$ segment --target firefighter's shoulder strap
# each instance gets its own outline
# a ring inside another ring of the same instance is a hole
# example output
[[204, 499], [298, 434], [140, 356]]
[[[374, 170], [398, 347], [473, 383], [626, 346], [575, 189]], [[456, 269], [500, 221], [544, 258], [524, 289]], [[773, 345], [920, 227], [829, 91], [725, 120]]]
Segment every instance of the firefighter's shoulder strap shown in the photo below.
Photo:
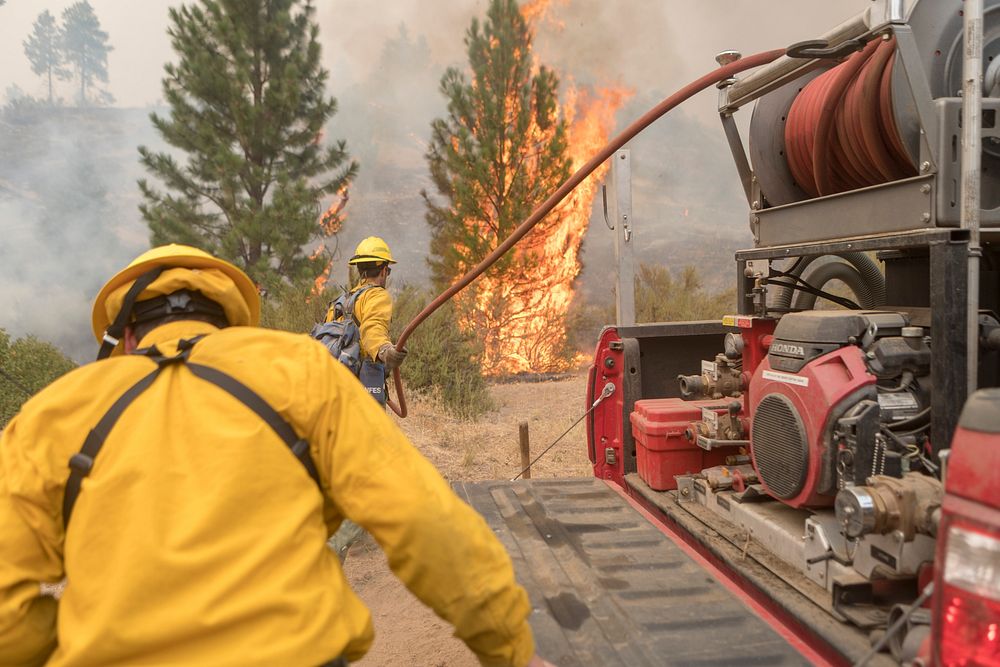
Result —
[[308, 442], [298, 437], [290, 424], [254, 391], [228, 374], [211, 367], [187, 361], [192, 347], [201, 337], [182, 341], [178, 345], [178, 354], [165, 358], [155, 347], [135, 353], [144, 355], [156, 362], [157, 367], [122, 394], [88, 434], [80, 451], [70, 458], [69, 465], [71, 471], [66, 486], [63, 505], [63, 523], [67, 526], [84, 478], [89, 475], [97, 455], [114, 426], [124, 412], [155, 380], [164, 368], [175, 363], [183, 364], [196, 376], [219, 387], [234, 397], [259, 416], [282, 439], [319, 487], [319, 476], [311, 457]]
[[356, 302], [362, 293], [380, 286], [369, 284], [361, 287], [352, 293], [344, 293], [335, 303], [335, 312], [337, 318], [343, 317], [352, 319], [357, 326], [360, 326], [360, 322], [354, 314], [354, 309]]

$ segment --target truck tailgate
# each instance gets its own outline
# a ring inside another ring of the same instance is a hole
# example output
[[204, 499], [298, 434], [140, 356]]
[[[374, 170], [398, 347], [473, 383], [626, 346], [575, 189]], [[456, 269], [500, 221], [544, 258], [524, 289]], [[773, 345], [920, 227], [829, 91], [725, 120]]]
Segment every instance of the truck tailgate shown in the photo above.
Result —
[[511, 554], [518, 579], [529, 592], [534, 610], [531, 618], [539, 653], [560, 667], [630, 665], [794, 665], [809, 664], [787, 642], [608, 485], [594, 478], [452, 483], [459, 495], [480, 512]]

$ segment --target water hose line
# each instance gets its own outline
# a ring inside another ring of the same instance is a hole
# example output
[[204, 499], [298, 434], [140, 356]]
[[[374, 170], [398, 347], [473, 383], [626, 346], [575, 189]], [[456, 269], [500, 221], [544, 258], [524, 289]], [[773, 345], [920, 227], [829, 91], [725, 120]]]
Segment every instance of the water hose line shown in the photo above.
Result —
[[[812, 266], [809, 272], [802, 278], [805, 282], [819, 290], [823, 289], [831, 280], [840, 280], [847, 285], [855, 296], [858, 303], [864, 310], [874, 308], [869, 291], [860, 273], [853, 266], [840, 259], [826, 263]], [[795, 298], [793, 308], [797, 310], [809, 310], [814, 308], [818, 295], [799, 291]]]
[[[785, 53], [784, 48], [759, 53], [720, 67], [690, 83], [662, 101], [643, 115], [610, 141], [585, 164], [581, 167], [525, 219], [507, 239], [477, 265], [426, 306], [405, 328], [396, 342], [396, 347], [402, 349], [412, 332], [438, 308], [467, 286], [504, 255], [596, 169], [625, 144], [652, 123], [700, 91], [732, 77], [741, 72], [770, 63]], [[394, 388], [399, 405], [390, 400], [388, 405], [399, 417], [407, 417], [407, 408], [399, 368], [393, 371]]]
[[[865, 253], [856, 251], [832, 255], [810, 256], [801, 258], [790, 271], [795, 275], [800, 277], [813, 262], [824, 258], [839, 257], [852, 264], [865, 281], [861, 292], [855, 292], [860, 303], [870, 302], [872, 304], [866, 308], [876, 308], [886, 305], [886, 290], [885, 279], [875, 260]], [[780, 287], [776, 296], [774, 306], [780, 309], [787, 309], [791, 307], [794, 290], [787, 287]]]

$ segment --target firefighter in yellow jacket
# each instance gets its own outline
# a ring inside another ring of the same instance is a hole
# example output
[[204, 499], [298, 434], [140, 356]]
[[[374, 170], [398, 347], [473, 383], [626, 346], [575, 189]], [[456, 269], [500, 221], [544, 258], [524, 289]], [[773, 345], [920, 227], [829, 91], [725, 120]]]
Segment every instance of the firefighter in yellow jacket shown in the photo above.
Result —
[[[392, 343], [389, 336], [389, 328], [392, 316], [392, 299], [385, 287], [391, 271], [391, 264], [396, 264], [386, 242], [379, 237], [371, 236], [361, 241], [348, 263], [357, 269], [360, 281], [350, 290], [349, 295], [364, 289], [354, 303], [353, 314], [360, 330], [362, 355], [367, 359], [381, 361], [389, 372], [394, 370], [405, 360], [406, 351], [397, 349]], [[326, 314], [326, 321], [331, 322], [338, 317], [333, 303]]]
[[[406, 356], [406, 350], [397, 350], [390, 340], [389, 329], [392, 317], [392, 299], [385, 287], [391, 271], [391, 265], [396, 263], [386, 242], [379, 237], [371, 236], [360, 241], [348, 263], [358, 271], [358, 281], [350, 291], [331, 303], [325, 318], [326, 323], [343, 319], [345, 315], [337, 310], [353, 302], [353, 317], [357, 323], [360, 336], [362, 360], [377, 361], [383, 363], [385, 371], [390, 372], [401, 364]], [[329, 547], [337, 554], [342, 564], [346, 560], [348, 549], [364, 536], [364, 531], [354, 522], [346, 519], [329, 541]], [[379, 372], [373, 383], [372, 378], [364, 378], [363, 382], [370, 392], [373, 388], [367, 384], [377, 384], [380, 391], [386, 391], [384, 373]]]
[[[545, 665], [534, 653], [527, 595], [515, 582], [510, 560], [483, 520], [459, 499], [343, 366], [308, 336], [258, 329], [259, 301], [254, 285], [241, 270], [194, 248], [172, 245], [145, 252], [106, 284], [93, 305], [93, 328], [107, 359], [75, 369], [29, 400], [0, 436], [0, 664], [71, 666], [145, 664], [170, 665], [340, 665], [363, 657], [374, 637], [370, 614], [349, 587], [335, 556], [325, 546], [326, 537], [348, 516], [369, 531], [386, 552], [390, 566], [411, 591], [449, 622], [484, 665]], [[66, 579], [59, 601], [39, 589]]]

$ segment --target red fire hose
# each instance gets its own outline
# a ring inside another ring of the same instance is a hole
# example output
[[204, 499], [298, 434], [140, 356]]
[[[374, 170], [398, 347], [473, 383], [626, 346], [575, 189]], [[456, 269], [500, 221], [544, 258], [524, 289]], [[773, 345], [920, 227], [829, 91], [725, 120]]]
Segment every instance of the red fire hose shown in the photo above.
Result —
[[[718, 68], [687, 85], [659, 103], [609, 142], [541, 204], [532, 213], [513, 233], [488, 256], [424, 308], [406, 327], [400, 335], [396, 343], [396, 348], [403, 348], [407, 339], [418, 326], [443, 304], [467, 286], [507, 252], [599, 166], [636, 135], [659, 118], [700, 91], [743, 71], [767, 64], [784, 54], [784, 48], [753, 55]], [[393, 374], [394, 387], [399, 404], [389, 400], [388, 404], [399, 417], [407, 417], [407, 407], [400, 374], [398, 367]]]
[[870, 40], [864, 49], [811, 81], [796, 97], [789, 110], [785, 130], [785, 140], [788, 164], [796, 184], [811, 196], [823, 196], [916, 175], [916, 170], [906, 152], [894, 119], [891, 85], [895, 56], [896, 37]]

